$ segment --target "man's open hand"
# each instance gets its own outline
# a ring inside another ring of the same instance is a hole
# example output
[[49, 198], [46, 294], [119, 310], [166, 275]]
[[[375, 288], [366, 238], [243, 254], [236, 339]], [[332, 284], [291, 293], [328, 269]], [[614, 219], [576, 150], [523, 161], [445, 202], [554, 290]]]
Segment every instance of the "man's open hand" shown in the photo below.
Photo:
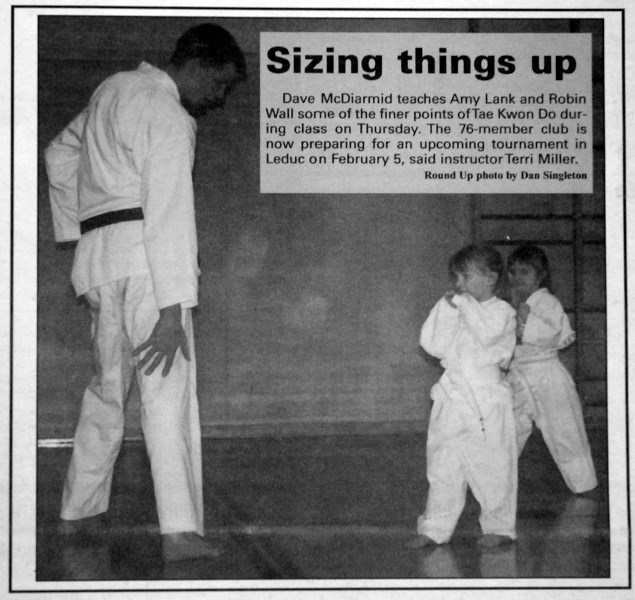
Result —
[[152, 374], [165, 358], [162, 376], [167, 376], [171, 369], [177, 352], [180, 348], [186, 360], [190, 360], [187, 337], [181, 323], [181, 309], [180, 304], [176, 304], [159, 310], [160, 315], [150, 337], [133, 351], [133, 356], [137, 356], [147, 350], [137, 366], [140, 370], [149, 364], [145, 372], [146, 376]]

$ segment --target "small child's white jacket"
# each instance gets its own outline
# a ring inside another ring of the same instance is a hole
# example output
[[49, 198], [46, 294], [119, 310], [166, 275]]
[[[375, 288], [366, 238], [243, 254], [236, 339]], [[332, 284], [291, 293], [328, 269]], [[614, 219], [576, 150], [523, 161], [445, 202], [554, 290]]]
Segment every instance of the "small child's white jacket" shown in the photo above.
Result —
[[444, 297], [433, 308], [421, 331], [420, 344], [429, 353], [439, 358], [445, 371], [431, 391], [433, 402], [428, 429], [426, 464], [429, 487], [425, 513], [418, 518], [417, 531], [438, 543], [444, 543], [450, 539], [465, 503], [466, 490], [468, 485], [481, 507], [480, 523], [483, 533], [516, 538], [517, 456], [511, 388], [504, 380], [501, 369], [507, 367], [515, 346], [515, 312], [509, 304], [495, 297], [481, 303], [467, 293], [453, 296], [454, 309]]
[[530, 308], [530, 312], [527, 318], [522, 337], [522, 343], [517, 346], [514, 356], [514, 363], [518, 364], [557, 357], [557, 351], [568, 347], [575, 339], [575, 334], [570, 325], [569, 320], [558, 299], [548, 292], [545, 288], [541, 288], [532, 294], [526, 301]]
[[432, 400], [437, 401], [448, 399], [460, 403], [465, 411], [480, 419], [482, 415], [482, 404], [489, 398], [482, 398], [483, 394], [487, 396], [504, 394], [509, 397], [508, 387], [503, 384], [502, 369], [507, 368], [514, 352], [516, 323], [514, 310], [508, 303], [495, 297], [481, 303], [468, 293], [453, 296], [454, 309], [444, 297], [436, 303], [421, 330], [420, 345], [430, 354], [441, 359], [441, 364], [445, 371], [438, 383], [431, 390]]

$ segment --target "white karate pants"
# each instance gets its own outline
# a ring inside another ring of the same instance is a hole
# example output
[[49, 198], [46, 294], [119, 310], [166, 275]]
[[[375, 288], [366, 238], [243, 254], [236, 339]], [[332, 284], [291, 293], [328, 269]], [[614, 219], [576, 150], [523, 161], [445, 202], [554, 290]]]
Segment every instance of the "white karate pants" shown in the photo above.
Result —
[[511, 395], [505, 384], [495, 384], [490, 389], [494, 392], [487, 397], [479, 396], [483, 430], [478, 426], [479, 420], [474, 411], [467, 403], [456, 398], [442, 398], [436, 395], [431, 414], [427, 442], [427, 474], [429, 488], [425, 512], [418, 519], [417, 530], [420, 535], [425, 535], [440, 544], [449, 541], [464, 507], [468, 484], [481, 508], [480, 523], [483, 534], [497, 534], [516, 539], [517, 469], [517, 456]]
[[124, 407], [133, 376], [136, 374], [141, 396], [141, 423], [150, 461], [161, 534], [193, 530], [203, 536], [202, 466], [199, 413], [196, 389], [196, 373], [191, 310], [182, 310], [182, 323], [189, 343], [190, 361], [178, 350], [171, 371], [165, 378], [161, 375], [163, 363], [149, 376], [137, 371], [134, 364], [142, 357], [131, 357], [132, 350], [148, 339], [159, 317], [150, 275], [138, 275], [115, 281], [95, 288], [85, 295], [91, 309], [93, 348], [96, 372], [84, 394], [80, 416], [75, 435], [73, 453], [64, 488], [61, 515], [63, 519], [74, 520], [100, 514], [108, 509], [113, 469], [122, 441], [124, 429]]
[[518, 452], [520, 456], [532, 431], [534, 422], [541, 431], [545, 442], [567, 486], [575, 493], [587, 492], [597, 486], [597, 479], [586, 432], [580, 400], [575, 388], [575, 383], [567, 370], [557, 358], [538, 362], [513, 365], [508, 378], [514, 393], [514, 409], [516, 424]]

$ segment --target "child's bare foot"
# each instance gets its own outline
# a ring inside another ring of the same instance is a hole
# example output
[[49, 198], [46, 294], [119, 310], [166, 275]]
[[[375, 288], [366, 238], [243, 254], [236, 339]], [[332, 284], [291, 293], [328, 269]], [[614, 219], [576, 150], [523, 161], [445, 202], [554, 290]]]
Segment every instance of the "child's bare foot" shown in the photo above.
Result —
[[167, 562], [172, 562], [205, 558], [211, 558], [219, 556], [223, 551], [211, 545], [195, 532], [179, 532], [162, 535], [163, 558]]
[[477, 544], [482, 547], [487, 548], [493, 548], [498, 547], [509, 544], [513, 542], [512, 538], [503, 535], [495, 534], [486, 534], [478, 540]]
[[433, 540], [424, 534], [420, 534], [415, 538], [406, 543], [406, 547], [413, 549], [422, 548], [430, 546], [437, 545], [437, 543]]

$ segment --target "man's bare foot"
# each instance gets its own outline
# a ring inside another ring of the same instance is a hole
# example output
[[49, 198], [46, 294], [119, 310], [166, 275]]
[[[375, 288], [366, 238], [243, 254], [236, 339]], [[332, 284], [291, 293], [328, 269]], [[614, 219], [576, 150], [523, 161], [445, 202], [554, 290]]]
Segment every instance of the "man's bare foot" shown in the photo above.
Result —
[[211, 545], [202, 537], [194, 532], [179, 532], [162, 535], [162, 541], [163, 557], [166, 562], [172, 562], [205, 558], [213, 558], [219, 556], [222, 552], [222, 550]]
[[508, 536], [496, 534], [486, 534], [478, 540], [477, 544], [482, 547], [488, 548], [492, 548], [499, 547], [505, 545], [510, 544], [514, 541]]
[[415, 538], [406, 543], [406, 547], [413, 549], [422, 548], [430, 546], [434, 546], [439, 545], [433, 540], [424, 534], [420, 534]]

